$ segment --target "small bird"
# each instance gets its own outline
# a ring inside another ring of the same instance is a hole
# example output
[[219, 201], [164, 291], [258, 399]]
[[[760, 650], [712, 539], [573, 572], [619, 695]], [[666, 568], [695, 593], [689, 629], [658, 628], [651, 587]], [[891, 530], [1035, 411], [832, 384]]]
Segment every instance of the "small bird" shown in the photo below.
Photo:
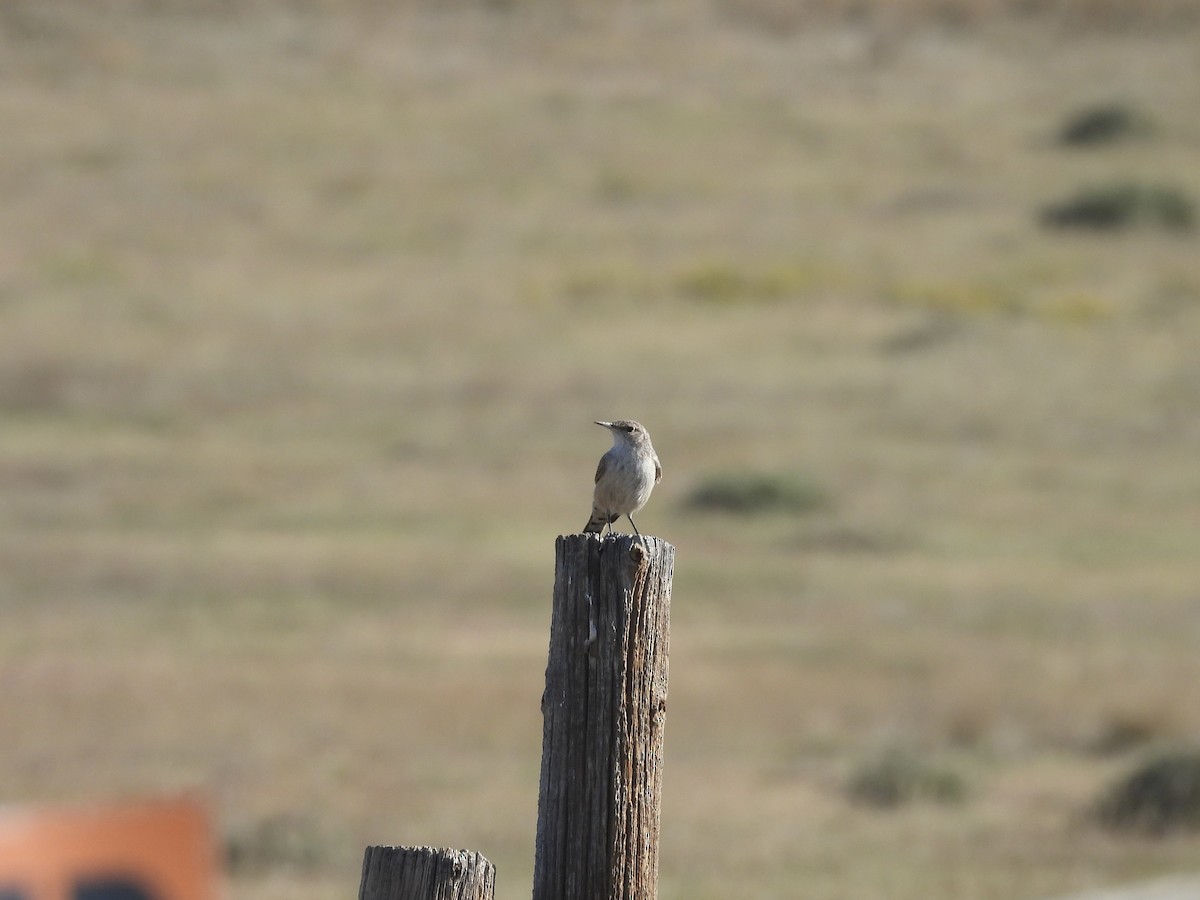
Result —
[[646, 429], [636, 421], [618, 420], [612, 422], [598, 421], [594, 423], [609, 429], [613, 436], [613, 445], [601, 458], [596, 472], [592, 514], [583, 532], [602, 534], [606, 524], [612, 532], [612, 524], [623, 515], [628, 517], [635, 533], [641, 537], [631, 516], [645, 505], [654, 487], [661, 479], [661, 465]]

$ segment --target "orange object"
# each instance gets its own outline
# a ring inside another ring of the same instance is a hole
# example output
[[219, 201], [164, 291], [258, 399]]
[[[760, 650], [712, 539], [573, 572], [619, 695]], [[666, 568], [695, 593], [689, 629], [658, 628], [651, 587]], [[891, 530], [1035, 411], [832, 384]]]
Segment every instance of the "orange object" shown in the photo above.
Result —
[[205, 806], [195, 798], [185, 797], [106, 806], [55, 808], [22, 807], [0, 808], [0, 900], [218, 900], [217, 849]]

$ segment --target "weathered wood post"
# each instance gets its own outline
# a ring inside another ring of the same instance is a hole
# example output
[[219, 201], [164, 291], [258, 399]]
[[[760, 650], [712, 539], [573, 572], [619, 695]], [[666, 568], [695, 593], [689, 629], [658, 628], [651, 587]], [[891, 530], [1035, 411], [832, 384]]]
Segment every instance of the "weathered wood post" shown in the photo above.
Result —
[[544, 719], [533, 900], [652, 900], [656, 897], [665, 710], [668, 678], [669, 614], [674, 555], [673, 545], [654, 537], [611, 536], [605, 540], [589, 533], [558, 537], [550, 642], [542, 708]]
[[482, 855], [473, 851], [411, 847], [369, 846], [365, 852], [358, 900], [494, 900], [495, 867]]

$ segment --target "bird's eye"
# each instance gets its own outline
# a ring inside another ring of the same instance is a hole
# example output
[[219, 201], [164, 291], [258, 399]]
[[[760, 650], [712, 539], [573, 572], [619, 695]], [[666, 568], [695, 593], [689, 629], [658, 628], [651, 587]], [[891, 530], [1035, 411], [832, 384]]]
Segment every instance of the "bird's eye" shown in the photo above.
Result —
[[633, 426], [629, 425], [626, 425], [622, 427], [626, 432], [631, 433], [634, 431]]

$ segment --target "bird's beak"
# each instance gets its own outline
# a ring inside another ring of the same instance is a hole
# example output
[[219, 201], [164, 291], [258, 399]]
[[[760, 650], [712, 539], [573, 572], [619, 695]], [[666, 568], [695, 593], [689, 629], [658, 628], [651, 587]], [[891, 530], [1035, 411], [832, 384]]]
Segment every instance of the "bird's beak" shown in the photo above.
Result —
[[593, 423], [611, 429], [613, 423], [602, 421], [596, 421]]

